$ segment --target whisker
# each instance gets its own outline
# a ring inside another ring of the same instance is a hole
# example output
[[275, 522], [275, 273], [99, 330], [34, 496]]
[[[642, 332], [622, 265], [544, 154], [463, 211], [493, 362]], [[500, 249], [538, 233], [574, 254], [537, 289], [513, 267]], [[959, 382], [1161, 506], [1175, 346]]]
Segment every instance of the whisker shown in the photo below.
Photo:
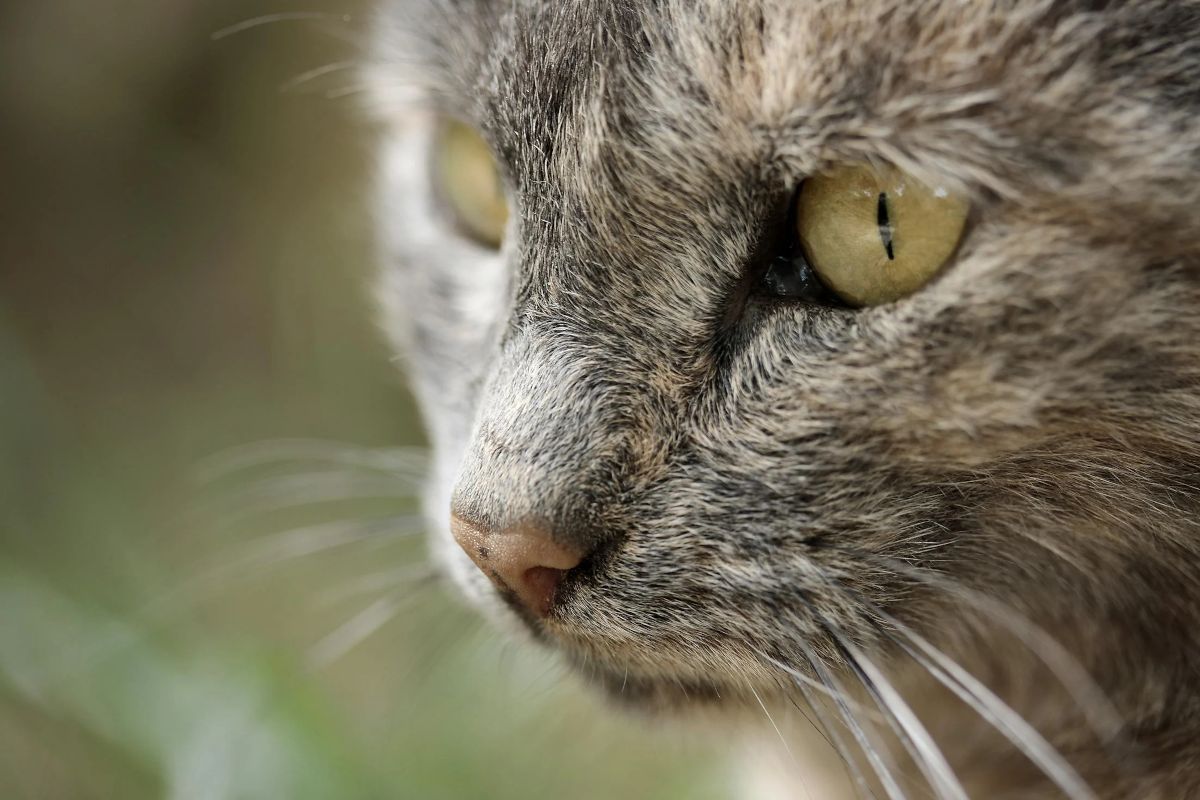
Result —
[[[747, 685], [770, 724], [775, 731], [789, 758], [793, 764], [797, 764], [795, 757], [785, 738], [759, 695], [752, 685]], [[801, 779], [802, 785], [807, 796], [812, 800], [812, 796], [807, 787]]]
[[232, 525], [247, 517], [286, 510], [297, 510], [327, 504], [354, 501], [408, 501], [414, 499], [415, 489], [382, 476], [362, 477], [343, 471], [317, 472], [262, 479], [236, 490], [230, 490], [197, 505], [196, 513], [214, 515], [226, 525]]
[[[918, 653], [906, 642], [882, 626], [875, 626], [928, 672], [991, 725], [1023, 753], [1073, 800], [1094, 800], [1094, 794], [1082, 778], [1050, 743], [1014, 710], [967, 670], [915, 631], [857, 592], [847, 589], [839, 584], [830, 587], [849, 595], [873, 614], [913, 642], [923, 653]], [[826, 574], [826, 580], [836, 584], [836, 579]], [[843, 647], [853, 648], [852, 643], [844, 640]], [[830, 629], [830, 634], [837, 637], [837, 631]]]
[[345, 87], [325, 92], [324, 97], [328, 100], [336, 100], [366, 93], [371, 91], [371, 86], [367, 84], [355, 84]]
[[327, 635], [310, 650], [307, 661], [311, 669], [326, 668], [342, 658], [392, 620], [408, 596], [401, 595], [381, 598], [351, 618]]
[[[889, 800], [905, 800], [905, 795], [881, 757], [877, 747], [872, 743], [846, 701], [846, 694], [844, 690], [812, 647], [802, 640], [797, 641], [806, 658], [823, 684], [827, 687], [840, 715], [845, 722], [872, 769], [880, 781]], [[793, 675], [793, 670], [787, 668], [788, 673]]]
[[211, 34], [211, 39], [217, 41], [249, 30], [267, 25], [284, 22], [323, 21], [339, 22], [349, 24], [353, 18], [351, 14], [336, 14], [321, 12], [282, 12], [255, 17], [223, 28]]
[[[69, 671], [64, 669], [61, 678], [66, 679], [83, 674], [101, 661], [113, 657], [143, 642], [154, 628], [168, 623], [228, 586], [234, 581], [261, 577], [263, 570], [288, 560], [297, 559], [363, 541], [379, 541], [383, 539], [379, 531], [367, 530], [333, 536], [320, 543], [319, 528], [333, 530], [333, 524], [282, 533], [277, 536], [285, 545], [280, 553], [271, 547], [251, 542], [250, 552], [231, 563], [221, 565], [189, 578], [169, 591], [149, 599], [126, 616], [131, 625], [123, 626], [113, 635], [94, 639], [85, 647], [79, 647]], [[372, 523], [395, 533], [394, 517]], [[346, 528], [346, 523], [340, 523], [340, 528]]]
[[933, 572], [887, 557], [855, 549], [830, 545], [861, 558], [865, 558], [929, 587], [939, 589], [954, 596], [988, 616], [1016, 637], [1052, 672], [1080, 709], [1092, 730], [1107, 744], [1118, 740], [1124, 728], [1122, 716], [1087, 669], [1048, 632], [1015, 609], [982, 593]]
[[[831, 699], [837, 699], [829, 687], [798, 670], [794, 667], [772, 657], [763, 655], [762, 658], [769, 663], [786, 672], [797, 684], [812, 690], [816, 690]], [[874, 722], [883, 722], [883, 716], [880, 712], [863, 705], [848, 697], [843, 697], [842, 700], [861, 717], [865, 717]]]
[[353, 60], [346, 60], [329, 64], [309, 70], [280, 85], [279, 90], [284, 93], [294, 91], [305, 84], [325, 76], [354, 69], [360, 66], [360, 62]]
[[198, 461], [193, 468], [194, 478], [202, 485], [216, 482], [246, 470], [297, 462], [309, 462], [360, 468], [409, 477], [418, 481], [427, 473], [428, 455], [424, 449], [413, 447], [389, 448], [374, 448], [360, 447], [332, 441], [308, 439], [279, 439], [239, 446], [220, 451]]
[[953, 798], [957, 800], [968, 800], [967, 795], [941, 750], [911, 708], [879, 668], [849, 639], [835, 630], [829, 630], [845, 653], [849, 664], [864, 686], [894, 722], [894, 728], [898, 737], [908, 750], [931, 786], [937, 793], [939, 798]]
[[372, 573], [355, 579], [348, 585], [327, 590], [320, 595], [320, 602], [327, 605], [365, 594], [393, 590], [401, 586], [412, 585], [417, 586], [437, 580], [441, 575], [431, 563], [420, 563]]
[[243, 544], [241, 555], [228, 562], [210, 568], [191, 577], [171, 591], [149, 601], [137, 615], [146, 622], [162, 622], [188, 609], [229, 586], [232, 582], [262, 577], [266, 570], [284, 563], [360, 543], [386, 541], [420, 533], [422, 528], [417, 525], [405, 529], [402, 524], [420, 523], [420, 518], [412, 515], [399, 515], [353, 524], [334, 522], [294, 529], [256, 539]]
[[[837, 752], [856, 788], [856, 793], [859, 798], [869, 797], [876, 800], [876, 796], [870, 788], [857, 759], [853, 757], [845, 741], [837, 731], [837, 727], [830, 718], [824, 706], [826, 698], [817, 696], [809, 684], [811, 679], [796, 670], [774, 659], [761, 655], [759, 656], [785, 670], [794, 679], [802, 676], [805, 680], [794, 680], [803, 695], [807, 704], [817, 716], [817, 723], [813, 723], [823, 734], [827, 743]], [[822, 691], [829, 692], [827, 687], [821, 686]]]
[[423, 529], [421, 516], [403, 514], [349, 524], [343, 520], [297, 528], [258, 538], [247, 543], [248, 554], [236, 566], [257, 568], [284, 561], [301, 558], [347, 545], [382, 538], [388, 540], [421, 533]]
[[[847, 636], [833, 622], [814, 610], [818, 621], [833, 640], [853, 673], [887, 717], [889, 725], [939, 798], [951, 798], [955, 800], [968, 800], [966, 793], [943, 753], [918, 717], [878, 666]], [[836, 577], [827, 571], [820, 571], [819, 576], [832, 590], [844, 594]]]
[[1095, 795], [1080, 775], [1043, 736], [1006, 703], [973, 675], [935, 646], [908, 626], [877, 608], [874, 612], [915, 645], [921, 652], [917, 652], [906, 642], [885, 630], [884, 633], [920, 665], [990, 724], [1037, 766], [1072, 800], [1095, 800]]

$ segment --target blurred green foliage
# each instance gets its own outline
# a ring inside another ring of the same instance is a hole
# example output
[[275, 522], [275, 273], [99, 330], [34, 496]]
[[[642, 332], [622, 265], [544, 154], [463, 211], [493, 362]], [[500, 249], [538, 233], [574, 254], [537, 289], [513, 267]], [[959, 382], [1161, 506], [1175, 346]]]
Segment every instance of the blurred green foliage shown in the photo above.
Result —
[[[606, 713], [544, 654], [505, 641], [422, 576], [424, 554], [412, 491], [421, 440], [411, 403], [375, 328], [366, 294], [373, 259], [370, 225], [371, 132], [356, 117], [354, 63], [364, 21], [363, 2], [322, 3], [323, 20], [283, 21], [216, 38], [212, 33], [261, 15], [296, 12], [292, 4], [262, 0], [129, 0], [116, 6], [85, 0], [58, 0], [0, 8], [0, 405], [0, 798], [617, 798], [703, 798], [724, 796], [718, 770], [701, 766], [678, 730], [658, 730]], [[310, 81], [294, 79], [330, 64]]]

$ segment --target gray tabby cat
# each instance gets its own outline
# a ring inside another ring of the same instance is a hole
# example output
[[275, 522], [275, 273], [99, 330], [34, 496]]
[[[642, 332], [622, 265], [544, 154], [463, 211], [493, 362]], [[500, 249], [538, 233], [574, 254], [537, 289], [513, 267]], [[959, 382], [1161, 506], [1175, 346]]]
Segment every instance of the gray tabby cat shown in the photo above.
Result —
[[[424, 407], [437, 458], [429, 500], [438, 559], [475, 603], [554, 649], [620, 704], [654, 712], [702, 707], [779, 726], [798, 762], [776, 785], [816, 797], [1200, 798], [1200, 2], [1169, 0], [396, 0], [381, 10], [370, 74], [374, 107], [385, 120], [380, 218], [388, 255], [379, 295]], [[829, 744], [809, 745], [808, 716]]]

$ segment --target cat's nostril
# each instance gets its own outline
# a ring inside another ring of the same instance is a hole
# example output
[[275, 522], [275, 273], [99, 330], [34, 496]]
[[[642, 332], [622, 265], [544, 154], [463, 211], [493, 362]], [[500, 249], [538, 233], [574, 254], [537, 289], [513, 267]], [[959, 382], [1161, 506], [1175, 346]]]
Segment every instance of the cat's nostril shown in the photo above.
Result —
[[579, 565], [586, 554], [555, 541], [547, 530], [534, 524], [523, 524], [496, 530], [489, 529], [457, 513], [451, 513], [451, 530], [455, 539], [480, 570], [492, 580], [502, 592], [514, 596], [527, 609], [538, 617], [545, 617], [550, 611], [559, 585], [567, 571]]

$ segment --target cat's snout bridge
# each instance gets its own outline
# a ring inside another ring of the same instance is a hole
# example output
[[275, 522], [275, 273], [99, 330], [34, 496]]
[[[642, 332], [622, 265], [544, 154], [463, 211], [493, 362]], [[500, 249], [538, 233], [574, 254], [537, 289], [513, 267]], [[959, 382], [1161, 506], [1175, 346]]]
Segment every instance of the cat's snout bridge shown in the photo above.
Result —
[[516, 599], [524, 608], [539, 618], [547, 616], [552, 608], [559, 585], [567, 572], [579, 565], [588, 554], [555, 541], [549, 530], [535, 523], [526, 522], [499, 529], [491, 529], [453, 510], [451, 516], [451, 532], [457, 542], [482, 572], [490, 578], [502, 595]]

